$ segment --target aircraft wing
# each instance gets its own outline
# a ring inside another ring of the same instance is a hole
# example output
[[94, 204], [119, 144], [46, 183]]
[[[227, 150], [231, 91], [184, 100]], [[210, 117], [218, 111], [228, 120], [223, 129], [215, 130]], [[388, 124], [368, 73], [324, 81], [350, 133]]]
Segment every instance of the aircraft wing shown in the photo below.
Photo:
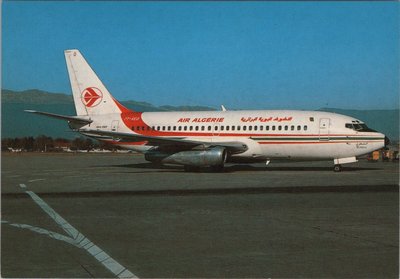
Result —
[[111, 137], [115, 140], [126, 141], [138, 142], [143, 141], [147, 141], [149, 145], [160, 146], [170, 146], [186, 148], [192, 148], [198, 146], [203, 146], [207, 147], [220, 146], [226, 147], [227, 149], [233, 153], [241, 153], [247, 150], [248, 148], [246, 144], [238, 141], [222, 142], [209, 142], [203, 141], [189, 140], [184, 137], [171, 137], [167, 138], [163, 137], [146, 136], [138, 134], [124, 133], [110, 131], [90, 130], [86, 129], [82, 129], [78, 131], [88, 136], [92, 136], [96, 137], [100, 136], [105, 137], [103, 136]]
[[42, 112], [33, 110], [24, 110], [25, 112], [38, 114], [59, 119], [61, 119], [76, 123], [81, 124], [88, 124], [93, 122], [93, 121], [87, 118], [84, 118], [76, 116], [68, 116], [50, 113], [46, 112]]

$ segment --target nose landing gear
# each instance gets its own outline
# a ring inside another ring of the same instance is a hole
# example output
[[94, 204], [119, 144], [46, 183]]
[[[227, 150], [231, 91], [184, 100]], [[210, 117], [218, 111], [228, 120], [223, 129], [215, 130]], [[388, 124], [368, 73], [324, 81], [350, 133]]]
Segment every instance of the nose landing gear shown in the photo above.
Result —
[[342, 166], [339, 164], [334, 165], [334, 169], [333, 167], [334, 172], [341, 172], [342, 170]]
[[342, 164], [353, 163], [359, 161], [355, 158], [357, 157], [347, 157], [345, 158], [338, 158], [334, 159], [334, 169], [333, 167], [334, 172], [341, 172], [342, 170]]

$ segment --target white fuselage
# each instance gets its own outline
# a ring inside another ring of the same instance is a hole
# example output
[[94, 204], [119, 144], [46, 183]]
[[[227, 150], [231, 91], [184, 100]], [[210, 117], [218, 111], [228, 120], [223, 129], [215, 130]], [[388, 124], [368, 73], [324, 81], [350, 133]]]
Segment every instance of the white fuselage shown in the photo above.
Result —
[[[103, 130], [160, 137], [175, 138], [208, 142], [220, 142], [239, 141], [245, 143], [248, 148], [245, 152], [232, 155], [233, 158], [253, 159], [258, 160], [281, 159], [306, 160], [323, 160], [353, 157], [362, 155], [384, 147], [384, 134], [373, 131], [354, 128], [365, 124], [354, 118], [334, 113], [315, 111], [273, 110], [252, 110], [250, 111], [213, 111], [191, 112], [163, 112], [127, 113], [92, 116], [93, 121], [90, 125], [92, 129]], [[141, 152], [145, 152], [153, 147], [148, 145], [144, 142], [135, 143], [127, 142], [113, 142], [122, 147]]]

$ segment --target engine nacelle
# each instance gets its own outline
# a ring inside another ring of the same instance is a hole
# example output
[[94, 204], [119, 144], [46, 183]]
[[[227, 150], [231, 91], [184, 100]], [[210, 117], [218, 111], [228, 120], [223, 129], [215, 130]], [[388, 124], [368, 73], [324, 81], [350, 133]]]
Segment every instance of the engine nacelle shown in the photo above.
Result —
[[166, 164], [173, 164], [190, 166], [201, 167], [208, 167], [223, 166], [227, 159], [227, 150], [223, 147], [218, 146], [208, 149], [202, 150], [198, 150], [182, 151], [174, 153], [170, 153], [157, 151], [150, 151], [145, 154], [145, 158], [147, 161]]

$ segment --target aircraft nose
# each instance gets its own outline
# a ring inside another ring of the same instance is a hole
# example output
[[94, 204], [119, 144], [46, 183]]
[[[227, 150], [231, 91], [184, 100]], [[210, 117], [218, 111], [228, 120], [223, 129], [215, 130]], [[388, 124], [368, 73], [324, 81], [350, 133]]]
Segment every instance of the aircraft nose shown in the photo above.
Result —
[[390, 140], [386, 135], [384, 139], [385, 147], [386, 147], [390, 144]]

